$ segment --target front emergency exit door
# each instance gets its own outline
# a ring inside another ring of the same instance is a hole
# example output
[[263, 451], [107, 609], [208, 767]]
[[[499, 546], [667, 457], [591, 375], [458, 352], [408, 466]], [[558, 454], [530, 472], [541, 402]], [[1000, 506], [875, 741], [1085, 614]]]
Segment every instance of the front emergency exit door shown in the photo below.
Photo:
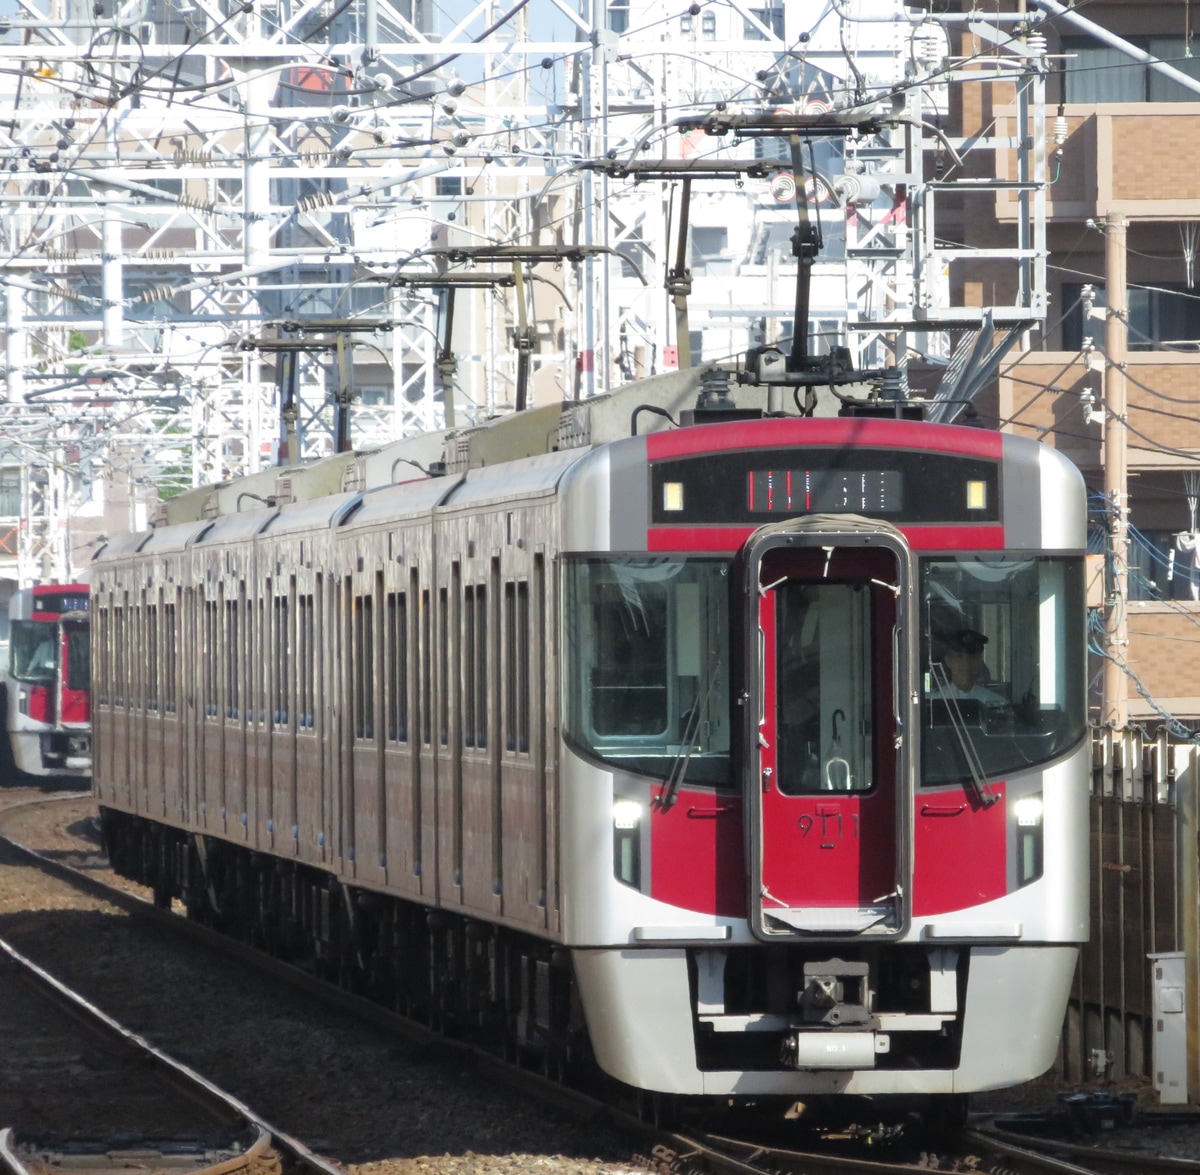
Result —
[[756, 765], [751, 782], [752, 907], [760, 936], [896, 934], [906, 922], [910, 796], [906, 721], [908, 652], [905, 628], [910, 557], [902, 536], [891, 528], [863, 520], [864, 530], [821, 531], [810, 518], [768, 526], [751, 539], [747, 587], [752, 599], [751, 706], [749, 740]]

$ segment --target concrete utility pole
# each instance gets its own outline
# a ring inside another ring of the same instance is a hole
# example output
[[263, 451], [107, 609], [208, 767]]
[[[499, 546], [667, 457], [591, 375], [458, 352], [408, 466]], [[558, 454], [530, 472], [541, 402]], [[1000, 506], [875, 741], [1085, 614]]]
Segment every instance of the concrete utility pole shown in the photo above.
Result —
[[1101, 723], [1121, 732], [1128, 723], [1127, 680], [1122, 668], [1128, 649], [1127, 611], [1128, 553], [1127, 392], [1125, 370], [1128, 328], [1126, 274], [1127, 221], [1123, 213], [1108, 217], [1106, 228], [1106, 296], [1108, 304], [1106, 335], [1107, 364], [1104, 379], [1105, 418], [1104, 449], [1104, 493], [1110, 505], [1111, 573], [1107, 587], [1104, 646], [1107, 656], [1104, 667]]

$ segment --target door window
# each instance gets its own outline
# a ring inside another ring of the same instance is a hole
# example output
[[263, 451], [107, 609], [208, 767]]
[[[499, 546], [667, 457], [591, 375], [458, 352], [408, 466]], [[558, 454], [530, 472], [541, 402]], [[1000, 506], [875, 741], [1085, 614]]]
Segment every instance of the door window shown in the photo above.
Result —
[[793, 581], [780, 585], [776, 590], [777, 772], [780, 792], [795, 795], [818, 792], [858, 792], [871, 790], [874, 780], [872, 733], [871, 594], [866, 585], [855, 583], [808, 583]]

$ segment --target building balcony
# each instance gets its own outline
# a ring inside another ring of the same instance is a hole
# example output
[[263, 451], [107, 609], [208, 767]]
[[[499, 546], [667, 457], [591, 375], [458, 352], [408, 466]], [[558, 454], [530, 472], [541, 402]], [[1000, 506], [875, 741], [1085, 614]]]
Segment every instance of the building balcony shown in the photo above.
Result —
[[[1157, 103], [1066, 105], [1064, 111], [1069, 131], [1060, 160], [1054, 155], [1052, 137], [1047, 144], [1047, 174], [1051, 182], [1047, 196], [1047, 216], [1050, 223], [1098, 219], [1121, 212], [1132, 221], [1158, 220], [1176, 222], [1200, 218], [1200, 120], [1195, 102]], [[1015, 193], [1001, 190], [996, 196], [996, 216], [1003, 223], [1015, 222], [1019, 211]], [[1016, 107], [1004, 107], [998, 115], [998, 136], [1013, 135], [1016, 125]], [[997, 162], [998, 176], [1015, 179], [1015, 152], [999, 152]], [[1048, 111], [1047, 134], [1051, 135], [1053, 114]]]

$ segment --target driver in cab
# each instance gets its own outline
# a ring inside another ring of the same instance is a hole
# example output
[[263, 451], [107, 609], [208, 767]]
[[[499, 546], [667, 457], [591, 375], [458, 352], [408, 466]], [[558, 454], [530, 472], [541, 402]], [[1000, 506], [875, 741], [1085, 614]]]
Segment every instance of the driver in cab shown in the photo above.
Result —
[[940, 675], [935, 676], [936, 683], [932, 696], [936, 698], [973, 699], [986, 706], [1006, 705], [1008, 700], [987, 685], [990, 676], [985, 665], [984, 652], [989, 637], [975, 630], [964, 628], [944, 635], [939, 648], [935, 650], [933, 660], [941, 663], [945, 679], [939, 680]]

